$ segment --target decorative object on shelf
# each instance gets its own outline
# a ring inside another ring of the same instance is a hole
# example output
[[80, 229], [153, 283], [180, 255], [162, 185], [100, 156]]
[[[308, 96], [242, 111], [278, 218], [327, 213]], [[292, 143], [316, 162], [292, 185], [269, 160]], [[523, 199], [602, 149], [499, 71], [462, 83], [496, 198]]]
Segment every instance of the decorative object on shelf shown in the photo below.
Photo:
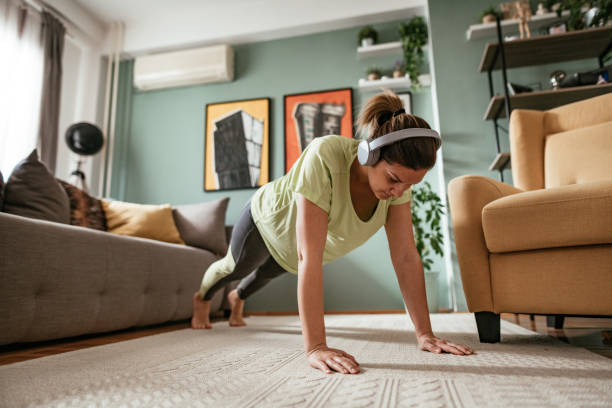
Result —
[[521, 39], [526, 38], [531, 38], [531, 32], [528, 23], [532, 16], [531, 8], [528, 2], [526, 4], [522, 1], [515, 2], [516, 13], [519, 20], [519, 25], [520, 37]]
[[604, 26], [610, 21], [612, 13], [612, 0], [595, 0], [590, 2], [591, 7], [585, 14], [585, 21], [587, 26], [592, 27]]
[[517, 1], [511, 1], [502, 3], [499, 5], [503, 19], [520, 19], [519, 12], [519, 7], [528, 8], [531, 10], [530, 7], [529, 0], [519, 0]]
[[423, 48], [428, 40], [428, 36], [427, 25], [422, 17], [416, 16], [411, 19], [408, 23], [400, 23], [399, 30], [405, 60], [406, 70], [414, 87], [419, 87], [420, 83], [418, 78], [419, 74], [419, 68], [423, 61]]
[[548, 13], [548, 11], [545, 7], [543, 3], [538, 3], [536, 13], [534, 14], [539, 15], [543, 15], [547, 13]]
[[581, 73], [574, 73], [570, 75], [566, 75], [559, 83], [559, 87], [562, 88], [573, 87], [578, 86], [593, 85], [597, 84], [608, 83], [610, 78], [610, 71], [606, 68], [601, 68], [594, 70], [590, 71]]
[[497, 10], [494, 6], [488, 6], [481, 14], [481, 18], [480, 18], [483, 24], [489, 23], [493, 23], [495, 22], [498, 15], [499, 15], [501, 19], [503, 17], [502, 13]]
[[567, 27], [568, 31], [580, 30], [586, 27], [584, 19], [584, 13], [581, 8], [585, 5], [585, 0], [564, 0], [559, 3], [559, 7], [555, 10], [559, 18], [561, 17], [563, 11], [569, 11], [569, 17], [567, 21]]
[[552, 35], [559, 34], [567, 32], [567, 26], [565, 22], [560, 22], [562, 23], [555, 24], [549, 27], [548, 30], [548, 34]]
[[369, 25], [364, 27], [359, 31], [358, 36], [359, 44], [364, 47], [370, 46], [376, 43], [378, 38], [378, 34], [376, 30], [371, 26]]
[[380, 78], [382, 74], [381, 70], [377, 67], [376, 66], [372, 66], [368, 68], [366, 72], [369, 81], [370, 80], [375, 80], [380, 79]]
[[256, 188], [269, 182], [269, 160], [270, 98], [253, 99], [206, 104], [205, 133], [204, 187], [205, 191], [211, 191]]
[[82, 156], [94, 155], [100, 151], [104, 143], [104, 138], [101, 130], [96, 125], [85, 122], [81, 122], [71, 125], [67, 130], [65, 136], [65, 140], [68, 146], [72, 151], [80, 156], [77, 164], [77, 168], [69, 175], [77, 177], [83, 191], [88, 192], [85, 173], [80, 169], [83, 163]]
[[415, 242], [425, 271], [430, 271], [433, 261], [430, 257], [432, 251], [439, 256], [443, 256], [443, 236], [441, 230], [441, 218], [445, 212], [444, 207], [439, 196], [433, 191], [429, 182], [425, 181], [421, 185], [412, 188], [411, 211]]
[[287, 95], [284, 96], [285, 159], [285, 173], [287, 173], [303, 151], [314, 138], [332, 134], [353, 138], [352, 88], [337, 89]]
[[400, 60], [396, 60], [394, 65], [393, 76], [395, 78], [399, 78], [404, 76], [405, 74], [405, 67], [404, 62]]
[[552, 86], [552, 89], [559, 89], [561, 81], [565, 78], [566, 74], [564, 71], [563, 71], [558, 70], [553, 72], [550, 76], [550, 82]]
[[534, 90], [531, 87], [514, 83], [510, 82], [509, 81], [507, 85], [508, 87], [508, 92], [510, 95], [514, 95], [522, 93], [531, 92]]

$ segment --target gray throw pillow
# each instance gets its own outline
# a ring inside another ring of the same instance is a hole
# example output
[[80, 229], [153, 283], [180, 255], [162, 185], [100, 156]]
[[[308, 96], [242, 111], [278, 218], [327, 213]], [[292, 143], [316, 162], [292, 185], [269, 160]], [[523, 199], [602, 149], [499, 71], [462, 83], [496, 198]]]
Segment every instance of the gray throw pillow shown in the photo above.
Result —
[[2, 211], [4, 198], [4, 191], [5, 185], [2, 173], [0, 171], [0, 211]]
[[34, 149], [30, 155], [16, 166], [6, 183], [5, 190], [3, 211], [11, 214], [61, 223], [70, 224], [70, 204], [68, 196], [62, 187], [48, 170], [45, 165], [38, 160], [36, 149]]
[[217, 200], [195, 204], [177, 206], [173, 208], [173, 215], [175, 223], [183, 241], [188, 245], [208, 250], [218, 255], [225, 255], [227, 251], [228, 245], [226, 239], [225, 220], [229, 197]]

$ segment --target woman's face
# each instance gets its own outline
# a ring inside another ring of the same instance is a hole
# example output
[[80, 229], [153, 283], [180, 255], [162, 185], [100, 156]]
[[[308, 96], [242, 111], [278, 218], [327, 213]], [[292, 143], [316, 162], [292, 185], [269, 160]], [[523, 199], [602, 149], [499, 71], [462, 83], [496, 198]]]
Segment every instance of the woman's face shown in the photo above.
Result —
[[415, 170], [396, 163], [390, 164], [384, 160], [380, 160], [376, 165], [368, 168], [368, 179], [370, 187], [379, 200], [385, 200], [393, 197], [400, 197], [405, 191], [413, 185], [422, 181], [428, 169], [423, 169]]

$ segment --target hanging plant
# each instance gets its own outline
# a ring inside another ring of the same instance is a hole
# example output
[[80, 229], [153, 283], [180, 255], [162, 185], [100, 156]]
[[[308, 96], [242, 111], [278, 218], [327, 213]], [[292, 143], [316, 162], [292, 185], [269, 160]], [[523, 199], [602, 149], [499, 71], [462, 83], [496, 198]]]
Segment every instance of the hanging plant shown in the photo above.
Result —
[[409, 75], [413, 85], [417, 88], [420, 84], [418, 79], [419, 73], [419, 68], [423, 61], [423, 46], [427, 43], [428, 37], [427, 26], [423, 18], [418, 16], [413, 18], [407, 23], [401, 23], [399, 26], [399, 32], [402, 44], [406, 70]]
[[433, 261], [430, 257], [432, 251], [439, 256], [443, 256], [443, 235], [441, 231], [441, 218], [444, 213], [444, 207], [439, 196], [432, 190], [431, 186], [427, 181], [420, 186], [412, 188], [411, 209], [415, 243], [425, 271], [430, 271]]

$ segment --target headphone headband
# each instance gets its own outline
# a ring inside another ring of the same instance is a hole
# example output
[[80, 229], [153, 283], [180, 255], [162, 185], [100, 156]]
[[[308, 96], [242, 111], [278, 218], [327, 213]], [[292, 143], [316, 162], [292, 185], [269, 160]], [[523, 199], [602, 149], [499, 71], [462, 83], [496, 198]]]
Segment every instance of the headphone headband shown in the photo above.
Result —
[[358, 159], [361, 164], [364, 165], [372, 166], [377, 163], [380, 156], [380, 149], [384, 146], [389, 145], [404, 139], [422, 137], [429, 137], [435, 140], [437, 147], [440, 147], [442, 141], [440, 135], [435, 130], [424, 128], [408, 128], [389, 133], [375, 139], [367, 139], [360, 142], [358, 148]]

